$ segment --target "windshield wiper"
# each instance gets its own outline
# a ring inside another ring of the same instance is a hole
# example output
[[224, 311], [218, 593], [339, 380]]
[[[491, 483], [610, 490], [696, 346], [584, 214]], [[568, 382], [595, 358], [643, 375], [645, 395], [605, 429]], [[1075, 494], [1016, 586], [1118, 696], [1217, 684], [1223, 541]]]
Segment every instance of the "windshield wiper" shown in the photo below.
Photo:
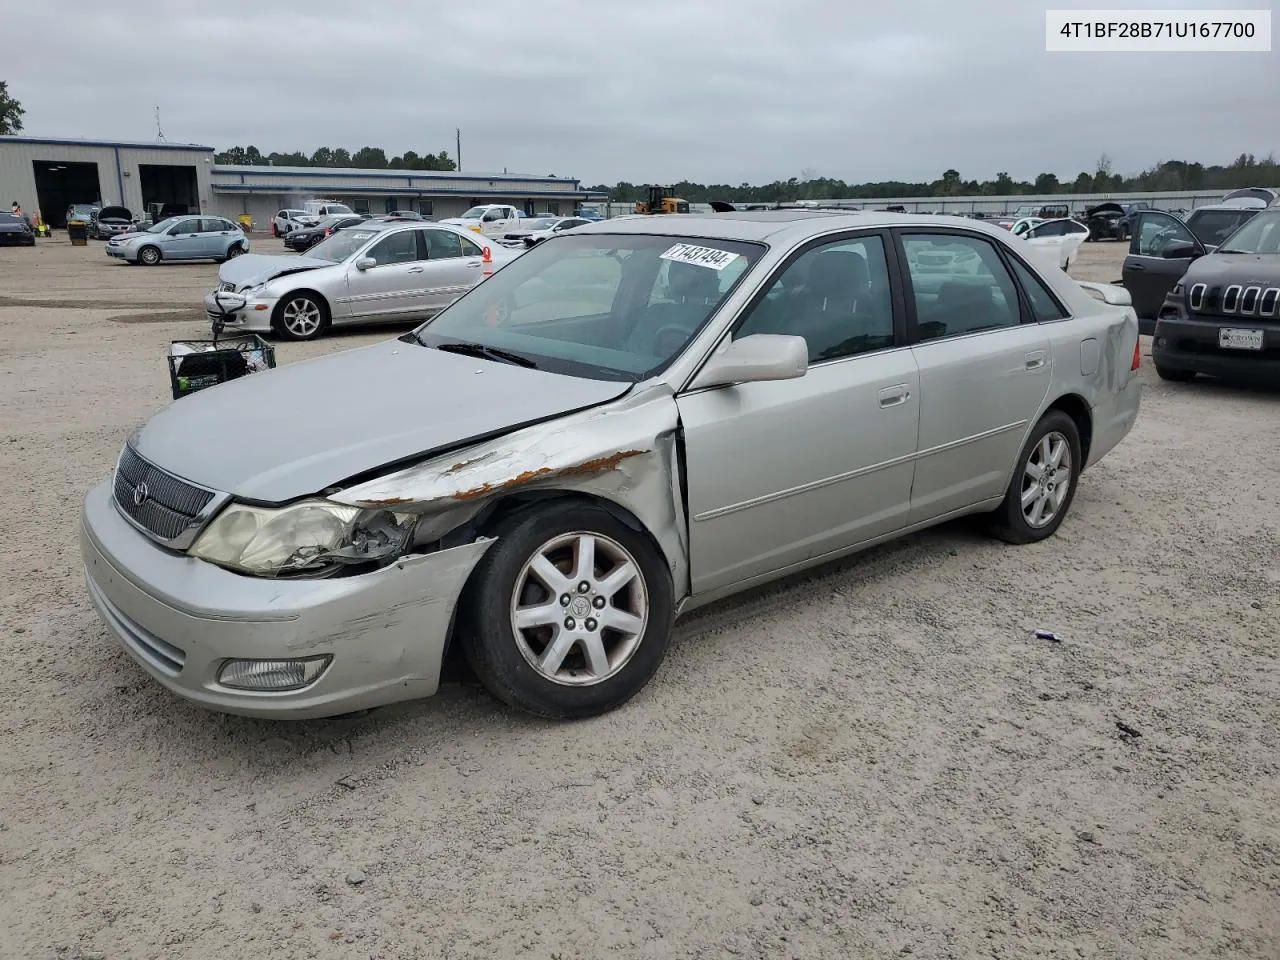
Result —
[[439, 344], [436, 349], [447, 352], [505, 362], [528, 368], [537, 368], [536, 362], [522, 355], [501, 349], [472, 342], [455, 342], [451, 343]]

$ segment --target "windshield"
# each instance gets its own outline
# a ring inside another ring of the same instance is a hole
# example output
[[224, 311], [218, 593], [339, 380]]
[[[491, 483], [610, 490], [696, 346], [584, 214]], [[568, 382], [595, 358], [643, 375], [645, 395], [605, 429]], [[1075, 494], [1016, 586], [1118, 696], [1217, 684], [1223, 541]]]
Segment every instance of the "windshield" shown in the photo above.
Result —
[[559, 237], [514, 259], [415, 332], [419, 341], [430, 348], [465, 343], [518, 356], [541, 369], [593, 379], [639, 381], [662, 371], [682, 352], [764, 250], [764, 246], [746, 242], [661, 236], [592, 234]]
[[1195, 210], [1185, 223], [1198, 240], [1208, 246], [1218, 246], [1240, 227], [1254, 217], [1258, 211], [1245, 209], [1233, 210], [1218, 210]]
[[1261, 213], [1253, 217], [1232, 235], [1224, 240], [1217, 253], [1274, 254], [1280, 253], [1280, 211]]
[[343, 262], [376, 235], [376, 231], [349, 228], [335, 233], [305, 252], [308, 258], [326, 260], [333, 263]]
[[5, 213], [0, 213], [0, 223], [21, 223], [25, 221], [16, 215]]
[[486, 206], [478, 206], [469, 209], [461, 215], [460, 219], [472, 219], [479, 220], [490, 208]]
[[172, 217], [161, 221], [148, 228], [145, 232], [158, 234], [167, 232], [169, 228], [173, 226], [181, 218], [177, 217]]

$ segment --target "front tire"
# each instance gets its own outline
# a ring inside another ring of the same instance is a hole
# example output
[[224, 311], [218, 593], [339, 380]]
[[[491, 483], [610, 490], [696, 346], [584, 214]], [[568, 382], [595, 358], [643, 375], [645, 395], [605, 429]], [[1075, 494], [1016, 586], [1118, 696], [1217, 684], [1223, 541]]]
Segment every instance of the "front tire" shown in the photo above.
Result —
[[669, 647], [674, 608], [672, 584], [666, 563], [648, 539], [599, 506], [570, 501], [534, 506], [509, 517], [493, 532], [497, 539], [477, 568], [461, 617], [463, 651], [476, 674], [495, 697], [514, 707], [545, 718], [574, 719], [600, 715], [620, 706], [641, 690], [655, 674]]
[[1050, 410], [1038, 423], [1021, 451], [1005, 499], [993, 515], [992, 534], [1012, 544], [1025, 544], [1041, 541], [1053, 535], [1062, 524], [1074, 499], [1079, 475], [1083, 465], [1079, 432], [1075, 421], [1061, 410]]
[[161, 254], [158, 248], [151, 246], [146, 246], [139, 251], [138, 256], [138, 262], [148, 266], [153, 266], [159, 263], [161, 259]]
[[1171, 382], [1183, 383], [1192, 381], [1197, 375], [1195, 371], [1183, 370], [1166, 367], [1156, 363], [1155, 367], [1157, 375], [1163, 380]]
[[327, 305], [311, 293], [295, 293], [281, 299], [272, 324], [283, 338], [298, 341], [307, 341], [319, 338], [328, 326], [330, 317]]

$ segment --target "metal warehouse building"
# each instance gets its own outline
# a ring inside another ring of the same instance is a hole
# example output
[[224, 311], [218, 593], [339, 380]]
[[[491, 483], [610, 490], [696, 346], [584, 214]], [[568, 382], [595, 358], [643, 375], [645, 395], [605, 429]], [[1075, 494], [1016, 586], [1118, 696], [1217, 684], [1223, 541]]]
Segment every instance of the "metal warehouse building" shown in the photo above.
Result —
[[249, 213], [261, 227], [280, 209], [301, 207], [307, 199], [328, 199], [345, 203], [357, 211], [378, 214], [407, 209], [436, 219], [456, 216], [477, 203], [508, 203], [530, 213], [541, 212], [571, 214], [583, 201], [603, 201], [606, 195], [588, 193], [575, 179], [516, 175], [397, 170], [356, 170], [323, 168], [215, 165], [212, 170], [214, 212], [231, 218]]
[[63, 226], [67, 207], [77, 203], [120, 204], [141, 216], [149, 203], [181, 204], [193, 209], [208, 207], [212, 197], [211, 178], [213, 148], [187, 144], [121, 142], [0, 136], [0, 208], [7, 211], [11, 203], [18, 202], [29, 215], [38, 211], [45, 222], [55, 226]]
[[408, 209], [436, 218], [455, 216], [477, 203], [503, 202], [531, 212], [572, 213], [581, 202], [607, 199], [584, 190], [576, 179], [517, 175], [424, 171], [215, 165], [213, 147], [189, 144], [124, 142], [0, 136], [0, 211], [16, 200], [29, 215], [37, 212], [52, 226], [64, 226], [66, 209], [76, 203], [121, 204], [140, 217], [155, 203], [185, 206], [192, 212], [206, 212], [231, 217], [249, 213], [264, 230], [278, 209], [298, 207], [311, 198], [340, 201], [361, 212], [379, 213]]

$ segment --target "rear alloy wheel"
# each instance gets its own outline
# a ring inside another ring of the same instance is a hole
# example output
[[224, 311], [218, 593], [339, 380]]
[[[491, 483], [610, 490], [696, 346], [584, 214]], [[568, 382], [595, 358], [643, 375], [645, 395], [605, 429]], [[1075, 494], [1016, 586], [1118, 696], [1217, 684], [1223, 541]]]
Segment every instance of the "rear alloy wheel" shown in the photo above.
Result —
[[139, 251], [138, 255], [138, 259], [142, 264], [150, 266], [158, 264], [161, 259], [161, 254], [158, 248], [151, 246], [146, 246]]
[[292, 294], [282, 300], [277, 309], [274, 325], [280, 334], [288, 339], [301, 341], [317, 339], [322, 333], [328, 322], [328, 312], [326, 306], [310, 294]]
[[1051, 410], [1039, 422], [1022, 450], [1004, 501], [995, 513], [994, 534], [1009, 543], [1022, 544], [1043, 540], [1054, 534], [1065, 518], [1073, 500], [1080, 470], [1083, 466], [1078, 428], [1073, 420], [1060, 410]]
[[1171, 382], [1189, 382], [1194, 379], [1197, 375], [1195, 371], [1168, 368], [1157, 363], [1154, 365], [1158, 376], [1163, 380]]
[[512, 517], [493, 534], [498, 538], [478, 567], [463, 615], [463, 647], [472, 668], [493, 695], [511, 705], [545, 718], [566, 719], [594, 716], [615, 709], [642, 689], [659, 667], [669, 644], [673, 613], [672, 587], [667, 567], [648, 539], [599, 506], [569, 501], [529, 509]]

